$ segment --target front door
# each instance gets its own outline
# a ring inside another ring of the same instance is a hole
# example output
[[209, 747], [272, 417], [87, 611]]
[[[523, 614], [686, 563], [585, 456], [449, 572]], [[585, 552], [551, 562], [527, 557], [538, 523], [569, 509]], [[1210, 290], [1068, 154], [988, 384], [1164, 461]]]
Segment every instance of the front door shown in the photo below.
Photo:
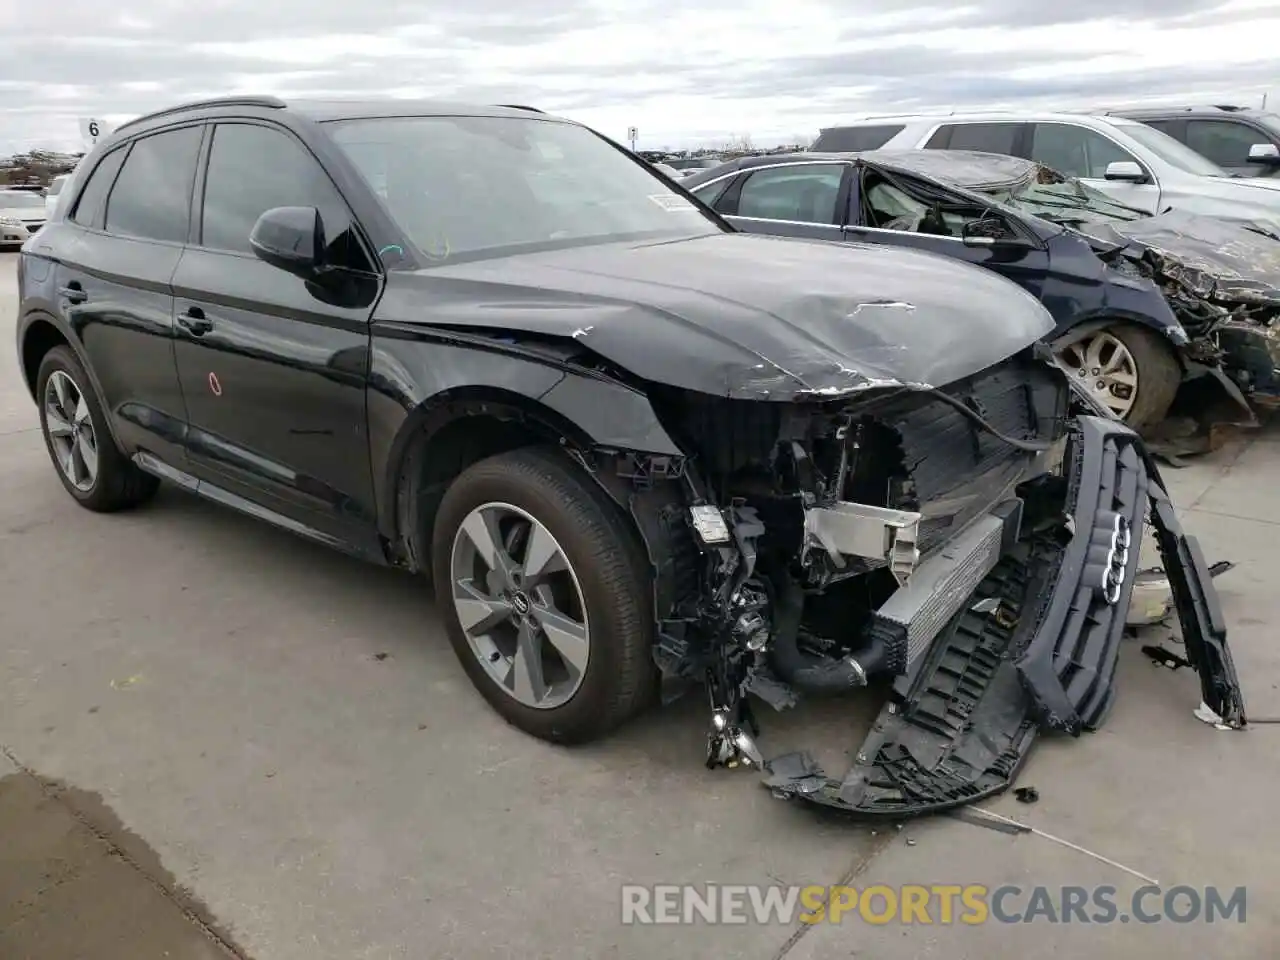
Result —
[[[191, 472], [233, 495], [246, 499], [343, 545], [378, 555], [364, 400], [370, 344], [368, 322], [381, 285], [348, 208], [316, 158], [292, 134], [277, 126], [247, 121], [214, 124], [198, 191], [197, 229], [174, 274], [177, 371], [187, 400], [189, 423], [187, 450]], [[339, 281], [322, 287], [264, 263], [253, 254], [248, 238], [259, 216], [269, 208], [302, 206], [319, 209], [324, 223], [328, 263], [341, 267]]]
[[[845, 240], [887, 244], [923, 250], [966, 261], [1001, 274], [1041, 299], [1050, 266], [1049, 252], [1035, 234], [1008, 215], [899, 172], [888, 174], [869, 164], [863, 168], [850, 195], [851, 211], [845, 231]], [[981, 222], [983, 240], [965, 240], [965, 233]]]
[[[1029, 158], [1065, 175], [1077, 178], [1120, 203], [1153, 215], [1160, 212], [1160, 188], [1152, 173], [1131, 153], [1107, 137], [1086, 127], [1060, 122], [1039, 122], [1033, 125], [1030, 144]], [[1115, 162], [1129, 162], [1137, 165], [1147, 176], [1144, 182], [1106, 179], [1107, 166]]]

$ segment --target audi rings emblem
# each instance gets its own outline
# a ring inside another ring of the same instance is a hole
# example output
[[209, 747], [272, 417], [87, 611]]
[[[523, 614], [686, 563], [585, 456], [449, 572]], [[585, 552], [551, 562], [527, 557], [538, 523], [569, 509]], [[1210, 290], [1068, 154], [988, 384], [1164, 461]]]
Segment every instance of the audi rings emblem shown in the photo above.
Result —
[[1124, 516], [1116, 514], [1110, 534], [1110, 541], [1103, 567], [1101, 590], [1106, 601], [1111, 606], [1119, 602], [1123, 585], [1127, 575], [1131, 537], [1130, 525]]

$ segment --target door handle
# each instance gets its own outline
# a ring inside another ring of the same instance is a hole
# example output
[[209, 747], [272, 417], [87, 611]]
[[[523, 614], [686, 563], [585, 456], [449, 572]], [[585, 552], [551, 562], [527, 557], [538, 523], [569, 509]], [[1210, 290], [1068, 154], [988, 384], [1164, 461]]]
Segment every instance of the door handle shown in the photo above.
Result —
[[82, 288], [79, 282], [73, 281], [58, 290], [60, 295], [64, 297], [72, 304], [79, 304], [84, 302], [88, 299], [88, 295]]
[[201, 336], [213, 329], [213, 322], [207, 319], [201, 307], [192, 306], [177, 317], [177, 323], [194, 336]]

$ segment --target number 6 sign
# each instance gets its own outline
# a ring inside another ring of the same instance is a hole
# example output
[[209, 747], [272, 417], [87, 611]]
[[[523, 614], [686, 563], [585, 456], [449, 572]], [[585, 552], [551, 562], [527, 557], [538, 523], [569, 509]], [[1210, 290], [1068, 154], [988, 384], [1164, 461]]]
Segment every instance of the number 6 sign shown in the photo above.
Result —
[[103, 124], [99, 119], [93, 118], [80, 118], [80, 129], [82, 137], [87, 144], [91, 146], [96, 143], [103, 131]]

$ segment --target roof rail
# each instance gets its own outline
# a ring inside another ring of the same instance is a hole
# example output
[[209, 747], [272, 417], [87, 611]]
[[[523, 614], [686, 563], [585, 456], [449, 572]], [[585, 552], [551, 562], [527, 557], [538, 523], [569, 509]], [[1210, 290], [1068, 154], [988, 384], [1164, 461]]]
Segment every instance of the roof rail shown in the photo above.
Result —
[[546, 112], [536, 107], [520, 104], [498, 104], [497, 106], [509, 109], [514, 109], [542, 113]]
[[116, 127], [116, 131], [156, 118], [204, 108], [224, 106], [244, 106], [263, 107], [273, 109], [283, 109], [288, 105], [278, 97], [266, 95], [267, 96], [230, 96], [190, 102], [143, 115]]

